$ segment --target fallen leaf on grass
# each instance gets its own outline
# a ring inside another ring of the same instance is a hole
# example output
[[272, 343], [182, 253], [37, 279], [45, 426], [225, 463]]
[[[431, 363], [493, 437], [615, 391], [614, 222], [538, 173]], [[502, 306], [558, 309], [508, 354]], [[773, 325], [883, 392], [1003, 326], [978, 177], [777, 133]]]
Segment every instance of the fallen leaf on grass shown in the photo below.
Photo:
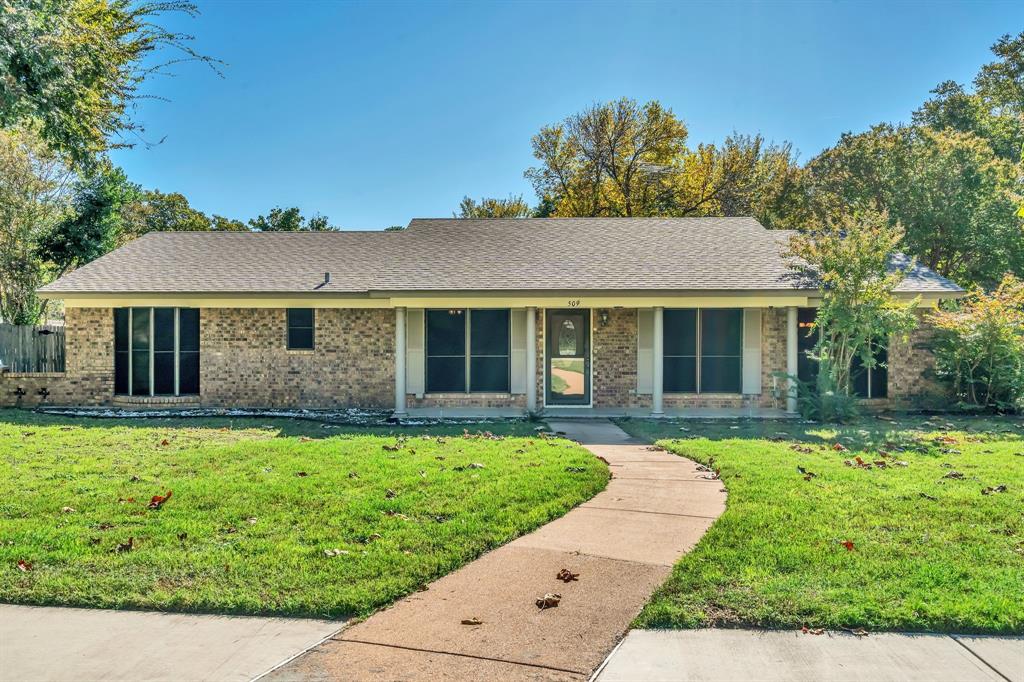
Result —
[[307, 436], [303, 436], [299, 438], [300, 443], [301, 442], [311, 442], [313, 439]]
[[168, 490], [166, 494], [162, 496], [160, 495], [153, 495], [148, 505], [148, 509], [154, 510], [158, 510], [172, 497], [172, 491]]
[[800, 629], [803, 634], [817, 635], [821, 635], [825, 633], [824, 628], [809, 628], [805, 626]]
[[955, 479], [959, 480], [965, 478], [964, 474], [955, 470], [953, 470], [946, 473], [942, 478], [951, 479]]
[[847, 551], [853, 551], [854, 549], [854, 543], [849, 540], [845, 540], [840, 542], [841, 545], [846, 548]]
[[89, 544], [93, 546], [99, 545], [101, 541], [101, 538], [97, 537], [93, 537], [89, 538]]
[[334, 557], [342, 555], [347, 555], [351, 553], [349, 551], [335, 548], [336, 549], [330, 549], [324, 550], [324, 555], [327, 557]]
[[295, 476], [300, 477], [307, 477], [308, 473], [304, 471], [300, 471], [295, 473]]
[[69, 506], [64, 506], [61, 511], [66, 514], [75, 513], [75, 509]]
[[561, 581], [567, 583], [578, 580], [579, 573], [572, 573], [569, 569], [563, 568], [557, 574], [556, 578]]
[[937, 501], [938, 498], [924, 492], [919, 492], [919, 496], [926, 499], [933, 501]]
[[168, 446], [170, 443], [171, 442], [167, 439], [163, 439], [160, 443], [161, 446]]
[[130, 498], [118, 498], [118, 503], [123, 504], [130, 503], [134, 503], [135, 501], [136, 500], [132, 497], [128, 497]]
[[127, 541], [119, 544], [115, 547], [114, 552], [119, 553], [123, 553], [131, 551], [134, 547], [134, 537], [129, 537]]
[[471, 626], [482, 625], [483, 621], [478, 618], [474, 617], [472, 618], [462, 619], [461, 622], [462, 625], [467, 625]]
[[177, 535], [177, 539], [181, 542], [184, 543], [188, 536], [187, 532], [182, 532]]
[[1008, 488], [1005, 484], [1001, 484], [994, 487], [989, 486], [981, 490], [982, 495], [990, 495], [990, 494], [1007, 492]]
[[536, 604], [538, 608], [542, 610], [556, 607], [560, 604], [561, 595], [556, 593], [547, 593], [542, 597], [536, 599]]
[[847, 447], [842, 444], [838, 442], [837, 442], [833, 444], [832, 449], [835, 451], [842, 452], [847, 451]]
[[24, 572], [28, 572], [32, 570], [32, 563], [28, 562], [24, 560], [19, 560], [17, 563], [17, 567], [20, 571]]
[[397, 497], [398, 493], [392, 489], [387, 489], [385, 494], [385, 498], [388, 499], [392, 499], [396, 497]]
[[571, 473], [584, 473], [588, 470], [584, 467], [580, 466], [567, 466], [564, 471]]
[[797, 468], [798, 472], [802, 474], [805, 481], [810, 481], [812, 478], [817, 477], [817, 474], [806, 469], [802, 466], [798, 465]]

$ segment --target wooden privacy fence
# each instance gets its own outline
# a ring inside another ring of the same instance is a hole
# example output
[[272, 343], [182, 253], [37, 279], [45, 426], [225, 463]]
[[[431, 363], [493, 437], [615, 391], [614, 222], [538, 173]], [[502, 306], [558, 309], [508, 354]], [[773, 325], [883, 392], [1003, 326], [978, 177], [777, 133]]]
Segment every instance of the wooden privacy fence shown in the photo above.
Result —
[[0, 323], [0, 366], [12, 372], [63, 372], [65, 368], [65, 331], [62, 325], [44, 325], [34, 326]]

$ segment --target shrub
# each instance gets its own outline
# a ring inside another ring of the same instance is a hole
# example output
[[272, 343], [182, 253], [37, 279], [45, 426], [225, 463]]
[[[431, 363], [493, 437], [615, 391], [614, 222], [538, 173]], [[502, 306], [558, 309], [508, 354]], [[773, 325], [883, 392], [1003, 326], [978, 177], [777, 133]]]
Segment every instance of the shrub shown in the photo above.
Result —
[[936, 312], [930, 318], [937, 331], [933, 341], [937, 377], [949, 385], [962, 407], [995, 411], [1021, 411], [1024, 407], [1024, 282], [1008, 274], [991, 294], [977, 289], [951, 309]]

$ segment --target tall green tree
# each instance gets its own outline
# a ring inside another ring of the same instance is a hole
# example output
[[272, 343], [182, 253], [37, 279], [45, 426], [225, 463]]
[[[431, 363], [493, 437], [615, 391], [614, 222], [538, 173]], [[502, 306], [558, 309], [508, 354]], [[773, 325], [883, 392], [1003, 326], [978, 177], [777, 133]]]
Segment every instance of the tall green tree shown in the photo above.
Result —
[[30, 129], [0, 130], [0, 319], [17, 324], [35, 324], [45, 312], [44, 304], [35, 291], [49, 280], [50, 272], [47, 262], [38, 249], [39, 240], [58, 222], [69, 208], [70, 187], [75, 177], [64, 157], [55, 153]]
[[883, 123], [860, 135], [844, 134], [836, 146], [823, 152], [808, 164], [807, 177], [811, 203], [819, 221], [832, 220], [856, 207], [887, 213], [892, 226], [899, 225], [904, 232], [903, 248], [930, 268], [967, 286], [976, 284], [993, 285], [1008, 271], [1020, 271], [1024, 264], [1024, 221], [1014, 212], [1018, 203], [1015, 164], [998, 157], [985, 140], [970, 132], [961, 132], [948, 128], [938, 131], [926, 126], [894, 127]]
[[129, 181], [122, 170], [106, 163], [93, 175], [78, 182], [74, 190], [71, 211], [50, 230], [39, 237], [38, 252], [42, 258], [56, 265], [56, 276], [60, 276], [107, 253], [123, 241], [124, 225], [123, 209], [140, 196], [140, 188]]
[[467, 196], [460, 202], [459, 211], [453, 214], [455, 218], [524, 218], [531, 217], [535, 212], [521, 196], [511, 195], [505, 199], [484, 197], [478, 201]]
[[901, 231], [885, 215], [872, 211], [847, 212], [816, 230], [800, 232], [790, 240], [791, 266], [797, 275], [818, 285], [823, 292], [814, 325], [821, 332], [815, 353], [819, 363], [819, 382], [824, 382], [828, 389], [849, 396], [851, 391], [851, 372], [853, 360], [858, 357], [865, 368], [875, 367], [877, 346], [894, 336], [907, 335], [916, 325], [915, 309], [917, 301], [901, 301], [893, 292], [904, 277], [904, 272], [891, 268], [892, 259], [902, 241]]
[[182, 61], [200, 61], [216, 69], [218, 62], [196, 52], [189, 44], [190, 36], [161, 27], [160, 20], [170, 13], [197, 14], [196, 6], [188, 1], [168, 0], [135, 3], [130, 0], [6, 0], [0, 15], [0, 127], [7, 128], [35, 121], [44, 140], [79, 165], [90, 167], [101, 153], [113, 148], [131, 146], [144, 129], [132, 116], [133, 105], [142, 95], [140, 89], [144, 82]]

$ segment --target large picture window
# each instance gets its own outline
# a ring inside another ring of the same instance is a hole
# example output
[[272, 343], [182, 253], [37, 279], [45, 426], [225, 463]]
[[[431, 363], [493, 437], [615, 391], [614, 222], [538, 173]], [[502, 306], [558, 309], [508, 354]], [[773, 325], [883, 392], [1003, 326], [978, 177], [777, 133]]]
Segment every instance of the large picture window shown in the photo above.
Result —
[[432, 393], [457, 392], [508, 392], [510, 388], [510, 311], [506, 309], [490, 310], [426, 310], [426, 391]]
[[171, 395], [191, 395], [199, 393], [199, 310], [186, 308], [119, 308], [114, 310], [115, 380], [115, 393], [123, 395], [146, 396]]
[[739, 309], [669, 309], [664, 311], [664, 328], [663, 387], [666, 392], [683, 393], [742, 393], [743, 310]]

